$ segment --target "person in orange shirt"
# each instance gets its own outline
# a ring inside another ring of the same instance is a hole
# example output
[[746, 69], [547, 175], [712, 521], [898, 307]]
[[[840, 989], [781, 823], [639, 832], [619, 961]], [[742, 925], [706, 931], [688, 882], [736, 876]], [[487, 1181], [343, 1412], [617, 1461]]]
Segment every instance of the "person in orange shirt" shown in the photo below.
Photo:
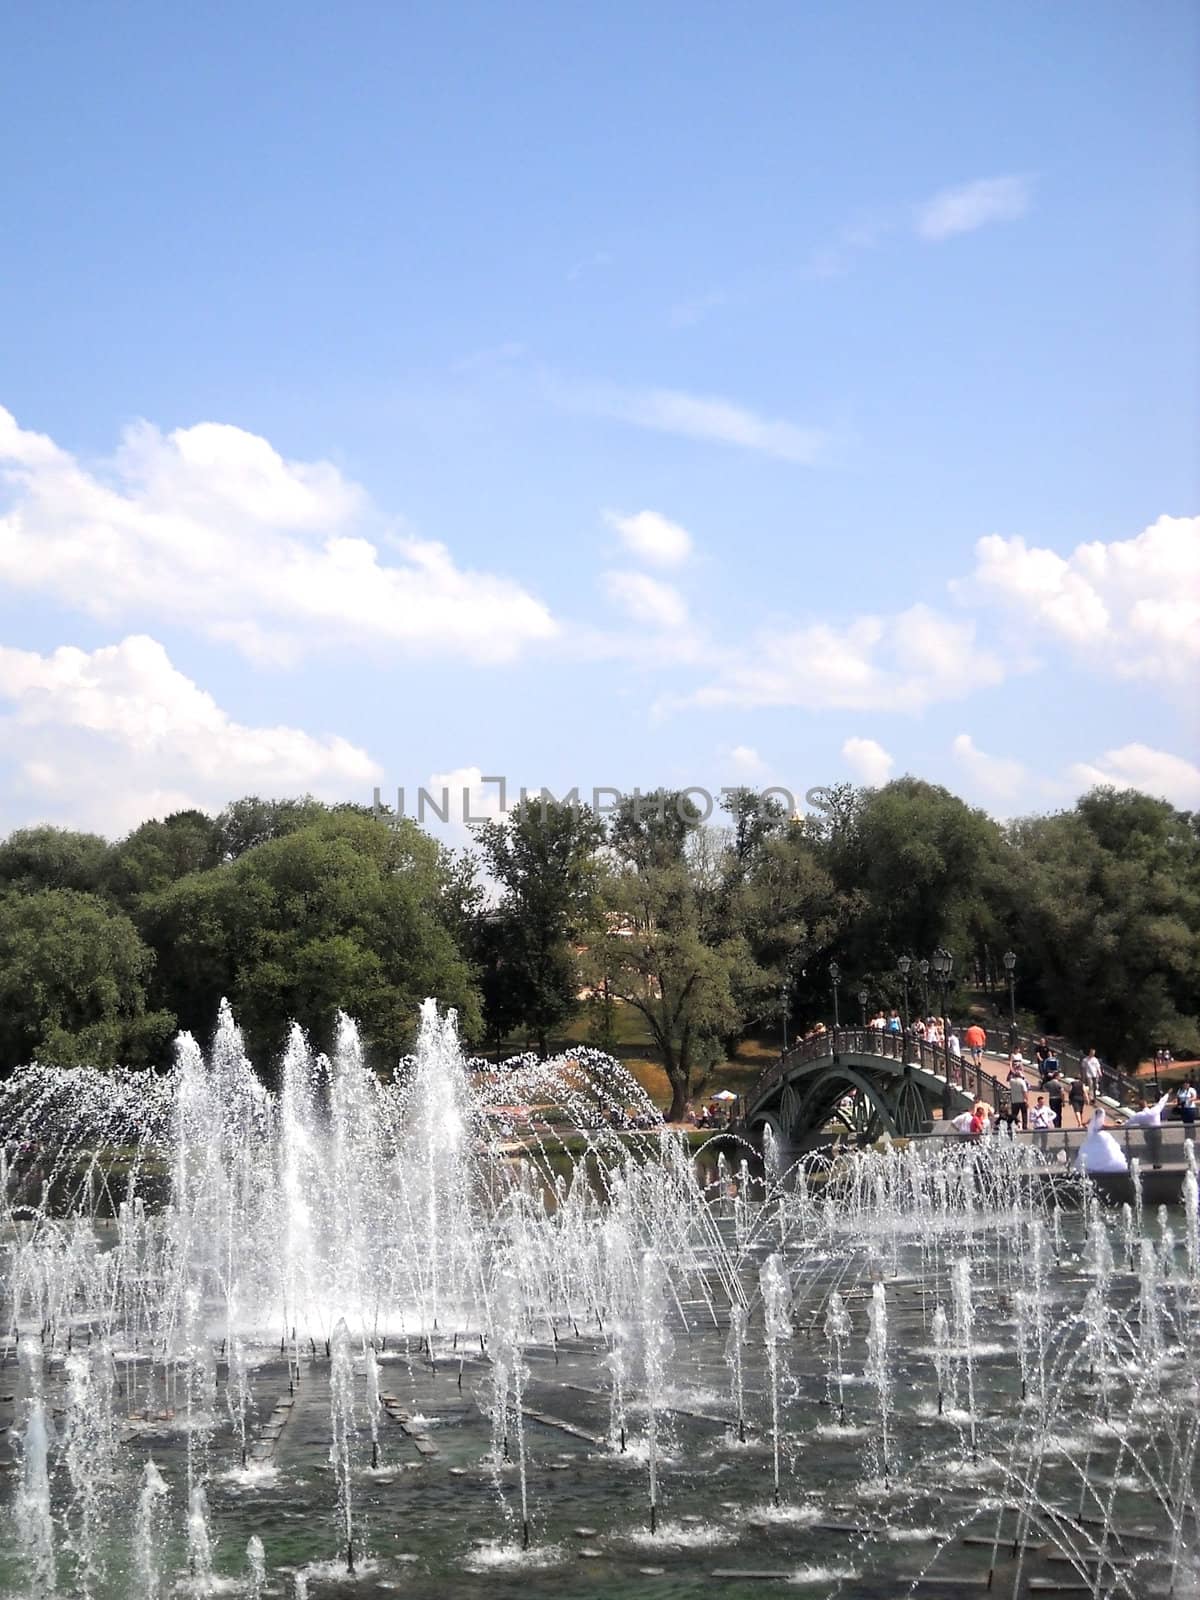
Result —
[[963, 1037], [966, 1045], [970, 1051], [974, 1065], [980, 1068], [987, 1037], [984, 1029], [976, 1022], [967, 1028]]

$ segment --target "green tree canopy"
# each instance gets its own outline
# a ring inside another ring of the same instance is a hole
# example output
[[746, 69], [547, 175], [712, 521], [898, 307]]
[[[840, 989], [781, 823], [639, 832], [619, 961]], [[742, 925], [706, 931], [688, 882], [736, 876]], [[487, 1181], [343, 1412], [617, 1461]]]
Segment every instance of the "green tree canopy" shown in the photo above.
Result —
[[175, 1020], [169, 1012], [146, 1010], [146, 988], [155, 960], [128, 917], [93, 895], [76, 890], [53, 888], [0, 896], [0, 1062], [6, 1071], [34, 1059], [56, 1065], [146, 1065], [161, 1059]]
[[1200, 1051], [1200, 841], [1194, 817], [1136, 792], [1099, 789], [1082, 798], [1071, 812], [1016, 823], [1011, 834], [1021, 870], [1018, 947], [1026, 951], [1046, 1018], [1082, 1045], [1096, 1045], [1107, 1058], [1130, 1067], [1158, 1045], [1169, 1044], [1178, 1054]]
[[14, 831], [0, 845], [0, 892], [7, 888], [30, 894], [42, 889], [70, 889], [92, 893], [100, 886], [110, 849], [108, 842], [98, 835], [50, 826], [38, 826]]
[[669, 790], [639, 800], [627, 799], [615, 815], [610, 835], [616, 861], [604, 884], [602, 903], [605, 914], [587, 956], [586, 969], [590, 980], [642, 1014], [673, 1091], [668, 1116], [681, 1119], [697, 1076], [725, 1053], [725, 1041], [741, 1027], [744, 998], [766, 983], [743, 932], [731, 930], [722, 880], [722, 854], [708, 834], [697, 828], [685, 798]]
[[429, 995], [457, 1008], [466, 1037], [478, 1036], [480, 1021], [477, 991], [448, 924], [446, 897], [451, 870], [445, 851], [407, 819], [391, 825], [351, 811], [318, 812], [301, 827], [247, 849], [236, 859], [183, 879], [146, 902], [142, 921], [160, 956], [160, 992], [187, 1027], [204, 1034], [211, 1028], [220, 996], [228, 996], [261, 1067], [270, 1072], [291, 1021], [300, 1022], [318, 1047], [329, 1046], [339, 1008], [358, 1019], [373, 1061], [387, 1067], [411, 1044], [419, 1003]]
[[603, 833], [589, 808], [547, 798], [527, 800], [515, 806], [504, 823], [487, 823], [476, 829], [476, 839], [488, 868], [504, 892], [499, 906], [490, 916], [479, 946], [490, 1035], [500, 1037], [516, 1023], [529, 1029], [544, 1056], [551, 1036], [577, 1009], [580, 983], [574, 948], [593, 921], [597, 870], [595, 855]]
[[130, 905], [142, 895], [156, 893], [189, 874], [216, 866], [222, 860], [223, 842], [220, 827], [212, 818], [196, 809], [169, 814], [165, 819], [147, 821], [108, 851], [103, 870], [103, 881], [121, 904]]

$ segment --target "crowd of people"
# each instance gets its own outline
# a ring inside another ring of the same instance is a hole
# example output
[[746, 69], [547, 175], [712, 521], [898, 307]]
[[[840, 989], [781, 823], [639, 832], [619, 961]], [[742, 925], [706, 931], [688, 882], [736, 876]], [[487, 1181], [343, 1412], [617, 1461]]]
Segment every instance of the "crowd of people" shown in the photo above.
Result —
[[[953, 1121], [963, 1135], [977, 1137], [999, 1120], [1013, 1128], [1044, 1132], [1065, 1127], [1091, 1128], [1101, 1104], [1105, 1070], [1093, 1046], [1081, 1060], [1076, 1076], [1066, 1077], [1053, 1047], [1044, 1036], [1037, 1044], [1032, 1061], [1016, 1049], [1009, 1055], [1007, 1072], [1008, 1110], [992, 1114], [982, 1102]], [[904, 1035], [944, 1052], [948, 1060], [948, 1076], [958, 1087], [970, 1086], [962, 1068], [965, 1058], [980, 1069], [987, 1045], [987, 1031], [977, 1022], [972, 1022], [960, 1033], [948, 1019], [936, 1016], [914, 1019], [907, 1030], [897, 1010], [878, 1009], [866, 1024], [871, 1031]], [[1191, 1129], [1200, 1117], [1200, 1088], [1191, 1076], [1162, 1098], [1163, 1116], [1177, 1118]], [[805, 1036], [806, 1040], [821, 1037], [829, 1030], [819, 1021]], [[1153, 1109], [1150, 1100], [1143, 1095], [1134, 1117]], [[984, 1127], [974, 1127], [980, 1107], [984, 1108]], [[1156, 1066], [1170, 1055], [1162, 1050], [1155, 1057]], [[1073, 1121], [1066, 1122], [1068, 1110]]]

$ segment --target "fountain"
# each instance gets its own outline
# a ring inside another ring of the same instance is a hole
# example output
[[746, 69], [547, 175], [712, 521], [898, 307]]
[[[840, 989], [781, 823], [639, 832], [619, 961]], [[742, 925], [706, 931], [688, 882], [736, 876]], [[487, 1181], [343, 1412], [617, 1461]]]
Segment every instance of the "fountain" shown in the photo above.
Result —
[[653, 1600], [714, 1582], [738, 1597], [775, 1578], [822, 1596], [958, 1595], [985, 1585], [1020, 1600], [1054, 1587], [1104, 1598], [1196, 1593], [1200, 1243], [1194, 1158], [1174, 1215], [1144, 1207], [1135, 1162], [1133, 1199], [1121, 1210], [1100, 1204], [1084, 1172], [1043, 1181], [1037, 1151], [998, 1135], [975, 1144], [936, 1139], [808, 1160], [789, 1171], [725, 1135], [696, 1150], [678, 1133], [619, 1131], [611, 1111], [649, 1104], [620, 1064], [595, 1051], [494, 1065], [462, 1059], [452, 1020], [426, 1003], [416, 1053], [384, 1084], [366, 1067], [356, 1028], [343, 1018], [328, 1060], [294, 1031], [268, 1093], [225, 1006], [208, 1053], [184, 1036], [171, 1074], [25, 1068], [0, 1085], [0, 1463], [0, 1594], [6, 1600], [163, 1600], [171, 1594], [325, 1597], [442, 1590], [467, 1599], [627, 1591]]

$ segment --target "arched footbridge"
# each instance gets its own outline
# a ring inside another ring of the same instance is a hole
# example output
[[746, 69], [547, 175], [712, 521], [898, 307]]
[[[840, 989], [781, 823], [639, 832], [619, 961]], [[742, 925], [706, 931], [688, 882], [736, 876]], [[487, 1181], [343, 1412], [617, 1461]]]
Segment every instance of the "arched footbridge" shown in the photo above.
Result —
[[807, 1039], [784, 1054], [763, 1073], [746, 1099], [745, 1126], [758, 1141], [769, 1126], [777, 1143], [791, 1158], [830, 1142], [833, 1137], [852, 1136], [866, 1143], [884, 1134], [909, 1137], [929, 1130], [935, 1111], [951, 1118], [980, 1100], [997, 1111], [1008, 1109], [1007, 1086], [968, 1058], [949, 1057], [943, 1048], [887, 1031], [839, 1028]]

